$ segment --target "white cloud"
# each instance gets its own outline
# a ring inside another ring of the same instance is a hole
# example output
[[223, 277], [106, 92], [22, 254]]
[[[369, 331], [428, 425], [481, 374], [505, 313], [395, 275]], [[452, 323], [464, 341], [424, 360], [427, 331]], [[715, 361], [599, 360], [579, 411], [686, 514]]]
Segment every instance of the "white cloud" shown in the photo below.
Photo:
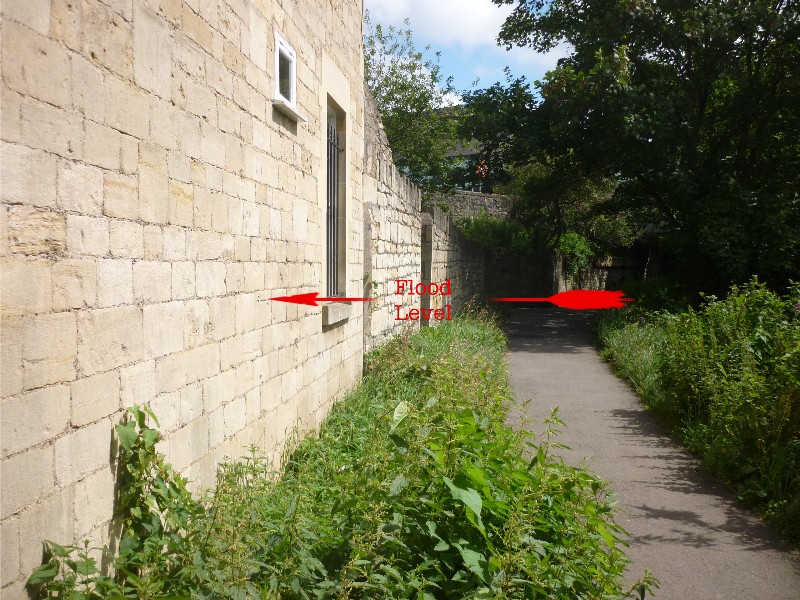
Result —
[[365, 0], [365, 8], [369, 10], [374, 22], [389, 25], [402, 26], [405, 18], [409, 18], [415, 36], [431, 42], [437, 46], [450, 46], [470, 50], [480, 47], [495, 46], [495, 40], [502, 24], [513, 9], [509, 6], [498, 6], [487, 0]]

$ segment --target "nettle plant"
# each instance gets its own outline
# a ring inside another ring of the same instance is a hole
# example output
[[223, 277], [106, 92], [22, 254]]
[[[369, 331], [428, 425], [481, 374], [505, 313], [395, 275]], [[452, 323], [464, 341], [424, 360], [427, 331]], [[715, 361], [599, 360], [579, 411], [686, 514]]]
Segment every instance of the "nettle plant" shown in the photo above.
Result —
[[149, 410], [134, 407], [128, 420], [115, 428], [120, 447], [119, 553], [110, 559], [114, 575], [101, 574], [90, 549], [48, 544], [49, 560], [32, 575], [30, 583], [53, 598], [418, 598], [605, 598], [642, 597], [656, 582], [649, 574], [631, 588], [623, 587], [624, 531], [613, 521], [613, 504], [603, 482], [584, 470], [567, 466], [553, 452], [560, 419], [553, 413], [538, 444], [529, 433], [514, 431], [504, 423], [510, 396], [503, 364], [504, 340], [498, 328], [491, 322], [463, 318], [394, 341], [367, 356], [363, 384], [335, 406], [317, 436], [289, 445], [279, 474], [256, 452], [220, 468], [215, 491], [195, 500], [155, 448], [159, 433], [148, 424]]

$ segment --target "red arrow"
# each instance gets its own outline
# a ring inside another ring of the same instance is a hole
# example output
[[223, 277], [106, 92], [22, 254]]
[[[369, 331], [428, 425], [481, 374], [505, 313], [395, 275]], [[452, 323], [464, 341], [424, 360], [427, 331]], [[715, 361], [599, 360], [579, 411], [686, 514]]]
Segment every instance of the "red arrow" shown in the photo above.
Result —
[[559, 293], [546, 298], [541, 297], [491, 298], [492, 301], [503, 302], [549, 302], [560, 307], [579, 310], [613, 308], [623, 308], [626, 302], [632, 302], [633, 298], [624, 297], [624, 291], [586, 290], [572, 290]]
[[374, 300], [374, 298], [358, 298], [336, 297], [318, 297], [318, 292], [310, 292], [312, 293], [299, 294], [288, 296], [277, 297], [271, 298], [271, 300], [310, 306], [318, 306], [317, 302], [323, 301], [338, 302], [355, 302], [360, 301], [369, 302]]

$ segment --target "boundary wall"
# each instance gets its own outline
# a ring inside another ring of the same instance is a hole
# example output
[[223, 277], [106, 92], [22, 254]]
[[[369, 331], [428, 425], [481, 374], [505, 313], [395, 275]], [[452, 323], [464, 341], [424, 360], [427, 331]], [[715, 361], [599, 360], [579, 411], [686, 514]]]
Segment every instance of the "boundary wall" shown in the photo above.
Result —
[[[218, 463], [241, 455], [252, 443], [277, 462], [294, 427], [313, 432], [339, 397], [359, 381], [364, 352], [419, 321], [395, 321], [394, 305], [419, 309], [421, 297], [393, 295], [395, 279], [423, 280], [423, 243], [428, 243], [433, 280], [452, 279], [454, 305], [481, 291], [482, 250], [464, 244], [441, 211], [421, 212], [422, 194], [394, 168], [377, 113], [363, 91], [362, 0], [80, 0], [4, 0], [0, 9], [2, 120], [0, 131], [0, 359], [0, 549], [0, 596], [25, 599], [24, 581], [42, 561], [42, 540], [112, 544], [116, 468], [112, 428], [133, 404], [148, 404], [161, 419], [160, 452], [199, 489], [213, 486]], [[315, 308], [268, 301], [272, 297], [326, 289], [326, 128], [333, 113], [341, 130], [342, 267], [346, 296], [363, 296], [365, 287], [379, 299], [369, 305], [337, 303]], [[276, 102], [276, 33], [296, 51], [296, 107], [290, 111]]]

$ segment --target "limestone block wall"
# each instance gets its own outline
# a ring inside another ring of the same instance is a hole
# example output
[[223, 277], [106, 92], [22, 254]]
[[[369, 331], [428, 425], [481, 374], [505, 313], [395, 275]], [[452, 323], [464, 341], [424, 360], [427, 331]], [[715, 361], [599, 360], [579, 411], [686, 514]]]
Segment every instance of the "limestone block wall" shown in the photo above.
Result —
[[[2, 5], [0, 278], [2, 463], [0, 596], [10, 599], [24, 597], [23, 582], [42, 559], [41, 540], [108, 542], [113, 503], [112, 427], [133, 403], [148, 403], [162, 419], [162, 451], [197, 486], [213, 485], [216, 464], [253, 443], [277, 457], [290, 427], [314, 428], [325, 415], [332, 401], [360, 377], [364, 328], [360, 308], [339, 324], [323, 328], [319, 309], [269, 302], [271, 296], [325, 290], [325, 134], [327, 109], [335, 103], [345, 130], [346, 284], [348, 295], [361, 294], [363, 278], [363, 172], [364, 130], [360, 0], [80, 0], [4, 0]], [[275, 32], [279, 32], [297, 52], [297, 110], [308, 122], [295, 122], [272, 105], [275, 86]]]
[[[424, 320], [398, 320], [414, 309], [437, 308], [449, 303], [455, 311], [461, 310], [470, 299], [483, 296], [484, 252], [481, 247], [466, 240], [453, 223], [453, 215], [430, 201], [423, 211], [423, 195], [420, 189], [394, 167], [391, 150], [376, 107], [368, 93], [365, 102], [364, 201], [365, 218], [364, 223], [365, 272], [364, 294], [374, 297], [374, 301], [364, 306], [364, 347], [366, 352], [407, 330], [415, 330], [425, 324]], [[398, 294], [396, 281], [401, 279], [429, 283], [440, 283], [451, 278], [452, 297], [424, 297], [414, 294]], [[497, 201], [493, 198], [487, 198], [489, 205]], [[426, 324], [437, 324], [432, 320]]]
[[396, 320], [397, 310], [394, 306], [401, 305], [402, 314], [411, 309], [420, 307], [420, 296], [397, 295], [395, 280], [409, 279], [415, 282], [421, 281], [421, 249], [422, 239], [421, 208], [422, 198], [421, 191], [395, 168], [386, 136], [373, 100], [367, 94], [365, 103], [364, 205], [365, 209], [364, 245], [365, 249], [365, 294], [376, 298], [373, 302], [364, 306], [365, 329], [364, 338], [367, 351], [383, 343], [406, 327], [412, 330], [419, 328], [419, 321], [400, 322]]
[[471, 301], [485, 297], [484, 290], [485, 266], [485, 251], [483, 247], [467, 240], [454, 224], [450, 212], [445, 212], [434, 203], [426, 207], [426, 223], [430, 224], [430, 232], [425, 235], [430, 238], [431, 250], [430, 279], [434, 282], [442, 282], [449, 279], [451, 283], [452, 296], [433, 296], [430, 300], [429, 308], [438, 308], [448, 303], [452, 305], [453, 314], [465, 308]]
[[497, 194], [491, 194], [466, 190], [454, 190], [450, 193], [437, 195], [434, 202], [441, 207], [445, 207], [455, 217], [468, 217], [477, 216], [483, 213], [490, 216], [502, 219], [508, 218], [510, 210], [510, 200], [508, 196]]

